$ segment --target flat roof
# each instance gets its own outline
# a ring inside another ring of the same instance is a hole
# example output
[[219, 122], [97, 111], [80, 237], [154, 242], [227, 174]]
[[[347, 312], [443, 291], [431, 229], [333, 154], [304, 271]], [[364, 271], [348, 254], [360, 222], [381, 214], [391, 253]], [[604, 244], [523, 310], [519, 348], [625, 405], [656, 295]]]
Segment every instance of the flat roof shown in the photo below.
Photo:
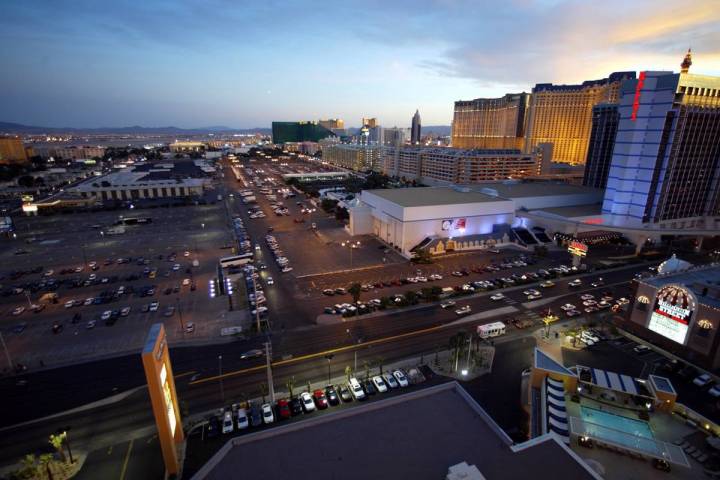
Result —
[[558, 207], [544, 208], [537, 210], [567, 218], [573, 218], [589, 216], [597, 216], [602, 214], [602, 203], [597, 203], [593, 204]]
[[487, 415], [457, 383], [451, 382], [325, 414], [307, 420], [237, 437], [226, 444], [193, 478], [197, 480], [233, 478], [239, 471], [246, 478], [292, 478], [296, 480], [315, 480], [319, 477], [353, 479], [402, 478], [445, 478], [450, 467], [464, 461], [476, 466], [487, 479], [527, 479], [530, 472], [544, 472], [546, 476], [577, 479], [597, 478], [579, 458], [551, 434], [514, 447]]
[[494, 197], [477, 191], [469, 190], [460, 190], [449, 187], [417, 187], [413, 188], [379, 189], [362, 191], [376, 196], [403, 207], [413, 207], [477, 203], [505, 201], [506, 199]]
[[546, 182], [491, 182], [469, 185], [468, 187], [476, 191], [507, 198], [516, 198], [540, 196], [569, 195], [597, 193], [603, 190], [579, 185], [573, 185], [562, 182], [544, 181]]

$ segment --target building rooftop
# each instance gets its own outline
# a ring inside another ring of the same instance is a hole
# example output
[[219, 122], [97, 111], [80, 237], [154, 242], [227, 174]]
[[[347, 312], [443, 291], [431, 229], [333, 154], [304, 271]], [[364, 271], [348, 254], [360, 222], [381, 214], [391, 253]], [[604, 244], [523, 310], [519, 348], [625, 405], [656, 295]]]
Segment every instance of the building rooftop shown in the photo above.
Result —
[[568, 195], [602, 193], [602, 189], [598, 189], [577, 185], [573, 185], [562, 182], [555, 182], [549, 181], [547, 182], [491, 182], [475, 184], [469, 187], [476, 191], [499, 197], [510, 198], [517, 198], [541, 196]]
[[466, 189], [462, 190], [449, 187], [421, 187], [415, 188], [381, 189], [363, 191], [361, 195], [371, 194], [396, 204], [402, 207], [416, 207], [442, 205], [465, 204], [474, 203], [503, 201], [503, 198], [496, 198], [486, 194]]
[[393, 478], [445, 478], [450, 467], [462, 462], [476, 466], [487, 479], [526, 479], [535, 472], [541, 476], [578, 479], [598, 478], [579, 458], [552, 434], [515, 446], [474, 400], [456, 383], [446, 383], [406, 394], [345, 409], [299, 422], [237, 437], [231, 440], [194, 476], [194, 480], [231, 478], [241, 472], [246, 478], [292, 478], [296, 480], [327, 478], [360, 479]]
[[596, 204], [580, 205], [575, 205], [560, 207], [541, 208], [542, 211], [548, 213], [566, 218], [573, 218], [589, 216], [598, 216], [602, 214], [602, 203], [594, 203]]

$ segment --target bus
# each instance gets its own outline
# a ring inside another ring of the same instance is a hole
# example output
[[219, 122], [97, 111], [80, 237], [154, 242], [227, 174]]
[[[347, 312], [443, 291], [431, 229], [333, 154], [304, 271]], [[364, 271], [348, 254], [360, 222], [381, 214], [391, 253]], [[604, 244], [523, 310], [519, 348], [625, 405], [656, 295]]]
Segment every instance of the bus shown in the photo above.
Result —
[[506, 327], [504, 323], [500, 322], [494, 322], [488, 324], [477, 326], [477, 332], [480, 337], [484, 339], [500, 336], [506, 333]]
[[239, 255], [220, 258], [219, 263], [222, 268], [227, 268], [237, 266], [242, 266], [253, 262], [254, 254], [252, 252]]

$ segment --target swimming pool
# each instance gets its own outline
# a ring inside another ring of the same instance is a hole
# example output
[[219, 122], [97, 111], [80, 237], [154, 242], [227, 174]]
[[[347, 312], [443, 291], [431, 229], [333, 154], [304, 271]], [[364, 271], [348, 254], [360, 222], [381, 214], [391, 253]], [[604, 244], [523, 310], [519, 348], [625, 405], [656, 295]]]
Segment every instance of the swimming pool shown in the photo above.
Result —
[[603, 440], [653, 453], [659, 453], [658, 445], [648, 423], [644, 421], [614, 414], [593, 408], [581, 406], [581, 414], [586, 433], [599, 440]]

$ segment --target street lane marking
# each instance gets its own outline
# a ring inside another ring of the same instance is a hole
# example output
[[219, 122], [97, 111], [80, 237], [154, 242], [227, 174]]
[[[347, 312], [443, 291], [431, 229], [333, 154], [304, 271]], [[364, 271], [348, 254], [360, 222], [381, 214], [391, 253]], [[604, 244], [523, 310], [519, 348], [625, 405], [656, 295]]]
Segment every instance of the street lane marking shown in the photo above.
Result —
[[124, 480], [131, 452], [133, 447], [134, 441], [134, 439], [131, 439], [125, 456], [120, 475], [120, 480]]
[[191, 375], [195, 374], [197, 372], [193, 370], [194, 371], [191, 371], [176, 375], [175, 376], [176, 379]]
[[[373, 340], [365, 342], [314, 353], [275, 362], [271, 363], [273, 367], [291, 364], [332, 354], [364, 348], [365, 347], [389, 342], [404, 338], [407, 338], [448, 328], [454, 326], [450, 324], [445, 324], [388, 337]], [[258, 365], [258, 366], [226, 373], [189, 382], [189, 385], [196, 385], [243, 374], [265, 370], [266, 365]]]

